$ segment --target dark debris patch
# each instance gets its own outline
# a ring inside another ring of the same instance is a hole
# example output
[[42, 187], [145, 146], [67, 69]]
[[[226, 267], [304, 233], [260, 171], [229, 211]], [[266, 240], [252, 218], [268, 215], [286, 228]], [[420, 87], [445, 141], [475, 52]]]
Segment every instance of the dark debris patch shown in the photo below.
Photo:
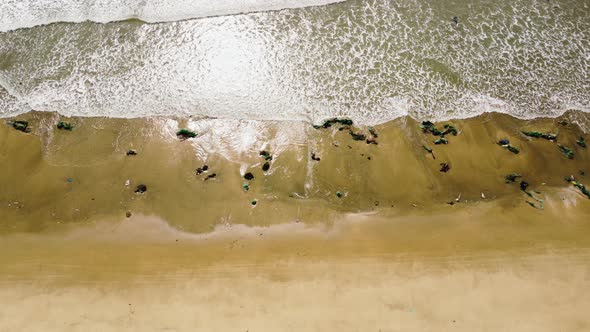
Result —
[[65, 130], [69, 131], [73, 130], [74, 126], [70, 123], [61, 121], [56, 124], [57, 128], [61, 130]]
[[440, 167], [440, 172], [447, 173], [451, 168], [449, 164], [447, 163], [440, 163], [441, 169]]
[[196, 133], [187, 129], [180, 129], [176, 134], [178, 138], [182, 139], [183, 140], [196, 137], [197, 135]]

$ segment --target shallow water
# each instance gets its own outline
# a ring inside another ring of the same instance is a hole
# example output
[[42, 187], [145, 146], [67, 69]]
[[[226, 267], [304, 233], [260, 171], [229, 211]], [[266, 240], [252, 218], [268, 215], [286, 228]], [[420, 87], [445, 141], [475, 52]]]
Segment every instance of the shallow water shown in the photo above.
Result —
[[[518, 117], [555, 116], [570, 108], [589, 109], [590, 105], [590, 4], [582, 0], [536, 1], [447, 1], [440, 3], [425, 1], [351, 1], [332, 5], [152, 24], [130, 21], [106, 23], [60, 23], [0, 33], [0, 87], [0, 115], [7, 117], [30, 110], [57, 111], [66, 115], [129, 117], [156, 115], [187, 115], [245, 119], [307, 120], [318, 121], [329, 116], [346, 115], [361, 123], [379, 123], [407, 114], [417, 118], [447, 119], [473, 116], [488, 111], [508, 113]], [[451, 21], [452, 16], [458, 16], [458, 26]], [[19, 10], [24, 13], [34, 9], [30, 7]], [[12, 1], [2, 0], [5, 7]]]

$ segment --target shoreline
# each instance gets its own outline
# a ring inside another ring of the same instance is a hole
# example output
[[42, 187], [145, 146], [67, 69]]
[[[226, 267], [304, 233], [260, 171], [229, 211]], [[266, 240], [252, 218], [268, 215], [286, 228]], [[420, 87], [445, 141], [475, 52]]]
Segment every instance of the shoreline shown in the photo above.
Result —
[[[447, 135], [448, 144], [434, 145], [435, 136], [423, 132], [418, 122], [408, 118], [373, 127], [378, 145], [353, 140], [354, 135], [337, 127], [315, 129], [309, 124], [264, 123], [256, 126], [235, 120], [230, 128], [219, 128], [215, 119], [197, 123], [186, 120], [65, 118], [55, 114], [34, 113], [21, 117], [30, 122], [34, 132], [26, 134], [5, 125], [0, 126], [0, 183], [0, 296], [9, 309], [0, 314], [0, 329], [57, 331], [102, 330], [254, 331], [275, 330], [295, 331], [422, 330], [512, 330], [525, 331], [584, 330], [590, 326], [587, 316], [590, 256], [590, 200], [562, 177], [573, 174], [582, 183], [590, 183], [579, 173], [590, 161], [587, 151], [574, 145], [579, 135], [587, 137], [577, 125], [558, 125], [560, 119], [519, 120], [499, 113], [450, 123], [459, 133]], [[522, 136], [521, 130], [559, 131], [558, 142], [573, 149], [575, 159], [568, 159], [554, 142]], [[184, 126], [197, 131], [197, 138], [181, 141], [174, 134]], [[522, 173], [529, 197], [517, 182], [506, 183], [506, 174]], [[506, 138], [521, 151], [516, 155], [495, 142]], [[55, 129], [57, 121], [72, 122], [73, 131]], [[352, 127], [353, 133], [370, 135], [367, 127]], [[148, 186], [144, 194], [133, 193], [139, 183]], [[448, 172], [440, 172], [442, 162], [450, 164]], [[431, 146], [436, 159], [421, 146]], [[195, 173], [206, 164], [209, 170]], [[259, 153], [266, 150], [272, 160]], [[255, 177], [245, 181], [248, 171]], [[138, 155], [125, 154], [133, 148]]]

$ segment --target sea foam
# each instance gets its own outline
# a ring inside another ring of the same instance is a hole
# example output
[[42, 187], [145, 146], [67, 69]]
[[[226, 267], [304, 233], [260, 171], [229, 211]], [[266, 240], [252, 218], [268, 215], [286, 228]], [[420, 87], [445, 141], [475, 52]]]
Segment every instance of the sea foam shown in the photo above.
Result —
[[132, 19], [138, 19], [148, 22], [166, 22], [213, 16], [219, 16], [246, 13], [325, 5], [345, 1], [344, 0], [206, 0], [57, 0], [0, 0], [0, 31], [8, 31], [22, 28], [26, 28], [58, 22], [75, 22], [92, 21], [102, 23]]

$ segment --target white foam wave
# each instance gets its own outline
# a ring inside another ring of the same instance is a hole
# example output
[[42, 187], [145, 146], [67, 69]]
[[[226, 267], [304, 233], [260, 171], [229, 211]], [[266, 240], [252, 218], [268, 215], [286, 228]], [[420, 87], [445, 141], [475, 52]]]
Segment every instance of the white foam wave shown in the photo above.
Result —
[[75, 22], [92, 21], [102, 23], [132, 19], [140, 19], [147, 22], [166, 22], [196, 18], [286, 9], [325, 5], [345, 1], [345, 0], [208, 0], [65, 0], [0, 0], [0, 31], [8, 31], [22, 28], [26, 28], [58, 22]]

